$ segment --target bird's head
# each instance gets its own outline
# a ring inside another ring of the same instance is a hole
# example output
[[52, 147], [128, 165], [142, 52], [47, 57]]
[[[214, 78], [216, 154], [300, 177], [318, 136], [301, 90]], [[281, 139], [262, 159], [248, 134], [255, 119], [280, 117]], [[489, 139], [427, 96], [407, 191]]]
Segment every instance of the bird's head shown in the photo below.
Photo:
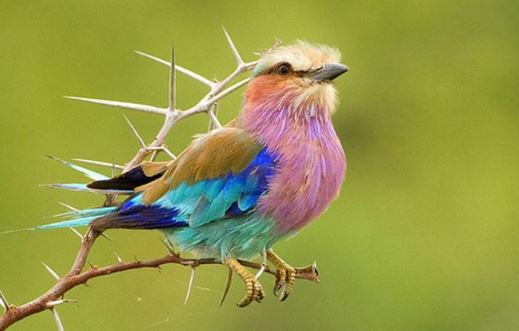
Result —
[[313, 116], [320, 112], [333, 113], [337, 102], [336, 90], [332, 81], [342, 74], [348, 71], [348, 67], [340, 62], [340, 52], [336, 49], [328, 46], [312, 44], [298, 40], [295, 44], [284, 46], [278, 46], [262, 54], [253, 72], [253, 77], [245, 94], [245, 108], [267, 108], [273, 111], [280, 111], [284, 110], [294, 114]]

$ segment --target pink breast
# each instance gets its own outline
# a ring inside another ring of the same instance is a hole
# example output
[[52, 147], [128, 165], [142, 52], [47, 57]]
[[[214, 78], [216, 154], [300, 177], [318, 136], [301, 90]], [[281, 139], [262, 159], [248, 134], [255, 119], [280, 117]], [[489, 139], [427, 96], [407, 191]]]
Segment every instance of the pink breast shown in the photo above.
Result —
[[278, 224], [278, 229], [282, 234], [298, 230], [313, 220], [324, 211], [335, 198], [339, 192], [344, 179], [346, 168], [346, 162], [345, 155], [339, 140], [334, 130], [330, 119], [327, 115], [327, 120], [319, 119], [314, 119], [307, 130], [293, 130], [273, 141], [268, 142], [268, 147], [280, 156], [275, 177], [271, 181], [269, 193], [260, 200], [260, 212], [274, 216]]

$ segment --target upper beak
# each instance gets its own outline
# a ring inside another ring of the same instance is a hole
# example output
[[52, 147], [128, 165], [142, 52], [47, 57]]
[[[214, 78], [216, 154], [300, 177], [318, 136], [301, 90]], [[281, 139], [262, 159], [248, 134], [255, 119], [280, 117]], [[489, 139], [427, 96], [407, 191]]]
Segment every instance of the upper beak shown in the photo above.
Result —
[[319, 69], [310, 74], [310, 77], [315, 81], [319, 82], [326, 81], [330, 81], [336, 78], [349, 70], [349, 69], [346, 65], [338, 63], [332, 63], [328, 64], [325, 64]]

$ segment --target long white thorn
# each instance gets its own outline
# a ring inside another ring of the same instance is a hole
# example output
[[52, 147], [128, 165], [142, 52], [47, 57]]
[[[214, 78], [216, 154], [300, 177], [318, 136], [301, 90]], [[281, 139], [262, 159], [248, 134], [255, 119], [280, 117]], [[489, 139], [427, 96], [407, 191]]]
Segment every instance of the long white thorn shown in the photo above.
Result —
[[47, 308], [52, 308], [57, 306], [60, 305], [67, 303], [76, 303], [79, 301], [72, 299], [60, 299], [58, 300], [50, 301], [46, 303]]
[[250, 82], [251, 78], [246, 78], [231, 86], [221, 92], [207, 101], [208, 106], [209, 105], [214, 103], [236, 90]]
[[189, 109], [185, 111], [181, 112], [179, 119], [183, 119], [198, 113], [207, 112], [213, 104], [234, 91], [248, 83], [252, 78], [247, 78], [229, 87], [213, 97], [205, 101], [203, 101]]
[[235, 45], [226, 29], [223, 27], [222, 27], [226, 38], [228, 42], [234, 57], [238, 65], [240, 66], [244, 64], [244, 62], [241, 57]]
[[120, 108], [133, 110], [137, 111], [157, 114], [164, 115], [166, 114], [166, 109], [154, 106], [126, 102], [118, 101], [89, 98], [73, 96], [64, 96], [64, 98], [86, 102]]
[[41, 262], [42, 264], [45, 268], [51, 275], [53, 278], [59, 281], [61, 279], [59, 275], [49, 266], [44, 262]]
[[195, 267], [191, 266], [191, 272], [190, 277], [186, 294], [184, 302], [184, 304], [187, 304], [188, 301], [190, 296], [194, 281], [195, 275]]
[[137, 139], [141, 147], [146, 147], [146, 144], [143, 139], [138, 132], [135, 127], [131, 122], [128, 117], [123, 114], [123, 116], [127, 123], [130, 128]]
[[112, 238], [106, 234], [102, 232], [101, 231], [100, 236], [101, 236], [108, 240], [112, 242], [114, 242], [113, 238]]
[[[142, 56], [157, 62], [163, 64], [167, 66], [171, 65], [170, 64], [169, 62], [160, 58], [149, 54], [138, 50], [134, 50], [135, 53]], [[177, 69], [178, 71], [178, 66]]]
[[[215, 83], [208, 79], [190, 70], [178, 65], [176, 65], [175, 70], [199, 82], [212, 88], [215, 84]], [[167, 66], [170, 66], [170, 62], [146, 53], [141, 51], [136, 50], [135, 53], [157, 62], [163, 64]]]
[[64, 331], [64, 327], [59, 315], [56, 309], [54, 308], [52, 308], [50, 309], [55, 322], [57, 326], [57, 330], [60, 331]]
[[215, 121], [211, 118], [211, 114], [214, 115], [214, 116], [220, 125], [221, 125], [219, 122], [217, 117], [219, 109], [219, 104], [220, 103], [216, 102], [211, 107], [208, 113], [210, 118], [209, 119], [208, 128], [208, 132], [216, 128], [217, 126], [216, 124], [215, 126]]
[[121, 169], [121, 170], [125, 168], [121, 165], [113, 163], [100, 161], [85, 159], [77, 158], [73, 158], [72, 160], [89, 164], [95, 165], [112, 168]]
[[222, 126], [217, 117], [214, 111], [213, 110], [209, 110], [208, 113], [209, 119], [210, 117], [211, 125], [210, 130], [218, 128], [222, 128]]
[[154, 162], [156, 158], [158, 155], [159, 150], [151, 150], [153, 151], [150, 157], [150, 161], [153, 162]]
[[266, 250], [263, 250], [262, 256], [263, 258], [262, 263], [260, 268], [256, 274], [254, 278], [256, 279], [254, 280], [258, 280], [261, 275], [262, 275], [266, 268], [267, 262], [267, 257]]
[[174, 46], [172, 46], [171, 53], [170, 66], [169, 64], [170, 69], [169, 82], [169, 104], [168, 108], [171, 112], [172, 111], [176, 109], [176, 76], [175, 61], [175, 57]]
[[228, 268], [228, 273], [226, 285], [223, 292], [221, 300], [219, 306], [221, 307], [223, 304], [229, 292], [232, 281], [233, 273], [232, 269]]
[[165, 145], [160, 145], [162, 146], [151, 147], [147, 147], [148, 152], [149, 151], [153, 151], [153, 152], [152, 162], [154, 160], [156, 156], [155, 154], [158, 152], [162, 151], [166, 153], [172, 160], [176, 159], [176, 155], [169, 150]]
[[163, 145], [162, 147], [162, 151], [163, 151], [173, 160], [175, 160], [177, 158], [175, 154], [170, 151], [167, 146]]
[[70, 211], [76, 212], [80, 211], [79, 209], [62, 202], [58, 202], [60, 205], [64, 207]]
[[69, 227], [70, 230], [83, 240], [84, 238], [84, 237], [79, 231], [72, 227]]
[[0, 304], [4, 309], [6, 311], [10, 310], [10, 305], [2, 291], [0, 289]]
[[123, 263], [123, 261], [119, 254], [118, 253], [114, 251], [115, 252], [113, 252], [118, 262], [119, 263]]
[[176, 255], [176, 253], [172, 243], [168, 238], [166, 238], [160, 241], [166, 246], [166, 247], [171, 255]]

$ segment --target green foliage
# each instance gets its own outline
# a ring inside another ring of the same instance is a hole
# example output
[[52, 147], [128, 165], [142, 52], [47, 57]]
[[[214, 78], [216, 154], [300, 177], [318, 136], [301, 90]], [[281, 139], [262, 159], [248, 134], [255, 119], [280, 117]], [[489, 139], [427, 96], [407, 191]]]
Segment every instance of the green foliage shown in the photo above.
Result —
[[[305, 265], [316, 259], [322, 276], [320, 285], [299, 282], [288, 301], [280, 303], [270, 294], [263, 304], [240, 310], [233, 305], [242, 296], [243, 286], [236, 281], [223, 308], [217, 309], [227, 272], [223, 267], [209, 266], [198, 269], [195, 288], [187, 307], [182, 303], [190, 270], [168, 265], [161, 273], [141, 270], [95, 280], [90, 288], [78, 288], [69, 295], [81, 302], [61, 307], [60, 313], [67, 330], [173, 330], [511, 330], [519, 327], [518, 242], [517, 228], [519, 139], [517, 79], [519, 22], [515, 16], [519, 6], [509, 1], [139, 1], [5, 1], [0, 1], [0, 137], [1, 141], [0, 228], [7, 229], [44, 224], [42, 217], [62, 211], [59, 200], [81, 208], [97, 205], [101, 199], [82, 193], [61, 192], [37, 187], [40, 183], [83, 180], [82, 176], [42, 157], [48, 153], [64, 158], [81, 157], [121, 163], [129, 159], [139, 147], [118, 110], [61, 99], [62, 95], [76, 95], [166, 105], [167, 68], [131, 53], [135, 48], [166, 58], [174, 40], [178, 63], [209, 77], [223, 77], [235, 66], [226, 44], [220, 25], [226, 26], [246, 60], [254, 59], [252, 52], [270, 46], [276, 36], [287, 42], [299, 38], [338, 46], [351, 70], [337, 81], [342, 103], [334, 119], [348, 156], [348, 174], [343, 193], [324, 216], [294, 239], [280, 244], [277, 252], [294, 265]], [[0, 236], [0, 288], [13, 304], [22, 303], [45, 291], [54, 281], [40, 265], [43, 260], [60, 273], [68, 270], [78, 246], [77, 237], [63, 229], [58, 231], [17, 233]], [[115, 243], [99, 240], [91, 260], [99, 265], [115, 261], [112, 250], [127, 259], [159, 256], [165, 251], [156, 232], [111, 231]], [[204, 114], [180, 124], [169, 137], [169, 144], [176, 153], [188, 143], [191, 135], [208, 127]], [[191, 106], [205, 91], [205, 87], [179, 75], [178, 98], [180, 107]], [[157, 116], [126, 112], [148, 142], [162, 122]], [[54, 330], [51, 314], [40, 314], [17, 325], [12, 330]], [[232, 119], [241, 105], [238, 92], [222, 102], [222, 119]], [[261, 280], [267, 290], [274, 280], [264, 275]]]

